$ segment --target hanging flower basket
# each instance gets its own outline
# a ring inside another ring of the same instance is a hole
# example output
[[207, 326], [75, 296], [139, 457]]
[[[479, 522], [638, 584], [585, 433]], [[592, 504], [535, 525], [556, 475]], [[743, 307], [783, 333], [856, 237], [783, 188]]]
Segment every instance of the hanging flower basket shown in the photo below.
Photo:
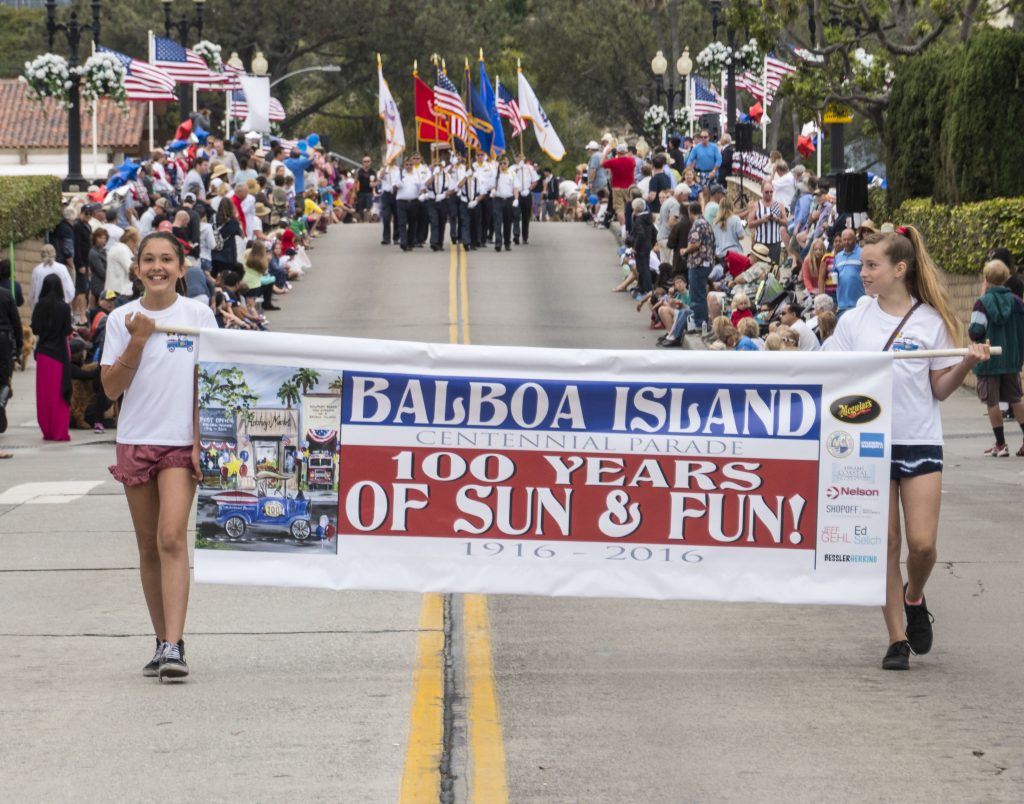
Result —
[[57, 102], [62, 108], [67, 109], [69, 105], [69, 92], [72, 86], [72, 75], [66, 59], [53, 53], [47, 53], [39, 56], [30, 62], [26, 62], [24, 71], [19, 80], [27, 84], [27, 94], [30, 99], [42, 103], [44, 98], [50, 98]]
[[79, 70], [82, 80], [82, 96], [90, 106], [101, 98], [106, 98], [116, 104], [123, 114], [128, 112], [125, 84], [125, 68], [121, 61], [111, 53], [100, 52], [91, 56]]
[[652, 105], [644, 112], [644, 129], [643, 134], [649, 141], [656, 142], [660, 142], [662, 137], [662, 131], [671, 125], [671, 121], [665, 107], [661, 105]]
[[685, 107], [674, 110], [672, 121], [673, 128], [677, 131], [682, 131], [686, 129], [691, 120], [697, 120], [692, 115], [690, 110]]
[[759, 73], [763, 67], [763, 56], [755, 39], [751, 40], [739, 48], [734, 50], [721, 42], [713, 42], [706, 47], [697, 55], [696, 60], [698, 66], [705, 75], [715, 77], [733, 65], [737, 73], [748, 71]]
[[224, 72], [224, 67], [222, 57], [222, 50], [221, 46], [208, 40], [202, 40], [192, 48], [195, 53], [202, 57], [209, 69], [214, 72]]

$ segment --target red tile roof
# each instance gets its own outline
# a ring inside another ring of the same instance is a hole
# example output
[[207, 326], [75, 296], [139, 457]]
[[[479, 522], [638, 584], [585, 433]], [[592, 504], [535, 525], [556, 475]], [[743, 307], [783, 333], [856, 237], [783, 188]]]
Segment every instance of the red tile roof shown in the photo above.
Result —
[[[67, 112], [47, 98], [42, 104], [28, 99], [25, 85], [16, 79], [0, 79], [0, 148], [54, 149], [68, 147]], [[128, 114], [124, 115], [112, 102], [100, 100], [98, 110], [98, 143], [101, 148], [134, 149], [141, 143], [146, 116], [146, 104], [128, 101]], [[92, 147], [91, 113], [83, 105], [81, 112], [82, 147]]]

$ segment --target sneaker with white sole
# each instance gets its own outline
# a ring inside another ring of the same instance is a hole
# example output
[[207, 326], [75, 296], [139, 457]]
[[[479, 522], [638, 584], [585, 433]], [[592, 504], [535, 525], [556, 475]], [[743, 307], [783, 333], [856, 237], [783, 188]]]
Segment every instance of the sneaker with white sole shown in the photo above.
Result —
[[1007, 444], [996, 444], [985, 450], [984, 454], [990, 457], [1009, 457], [1009, 450]]
[[158, 672], [158, 677], [161, 682], [165, 680], [181, 680], [189, 675], [189, 669], [184, 658], [184, 645], [182, 640], [174, 644], [165, 642], [159, 663]]
[[162, 656], [164, 643], [158, 638], [156, 638], [156, 649], [152, 658], [144, 667], [142, 672], [144, 677], [157, 677], [160, 660]]

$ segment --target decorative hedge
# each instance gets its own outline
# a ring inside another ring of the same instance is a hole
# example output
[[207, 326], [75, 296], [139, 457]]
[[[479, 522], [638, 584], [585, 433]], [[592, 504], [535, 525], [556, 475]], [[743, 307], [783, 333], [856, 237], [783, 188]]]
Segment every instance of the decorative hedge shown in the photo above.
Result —
[[1018, 265], [1024, 264], [1024, 197], [996, 199], [954, 206], [935, 203], [927, 199], [914, 199], [903, 202], [893, 215], [894, 222], [899, 225], [913, 225], [923, 233], [929, 252], [937, 264], [947, 272], [957, 274], [980, 274], [991, 248], [1002, 247], [1009, 249]]
[[56, 226], [62, 215], [62, 200], [60, 179], [50, 176], [28, 176], [0, 177], [0, 247], [5, 248], [11, 242], [17, 242], [40, 235]]

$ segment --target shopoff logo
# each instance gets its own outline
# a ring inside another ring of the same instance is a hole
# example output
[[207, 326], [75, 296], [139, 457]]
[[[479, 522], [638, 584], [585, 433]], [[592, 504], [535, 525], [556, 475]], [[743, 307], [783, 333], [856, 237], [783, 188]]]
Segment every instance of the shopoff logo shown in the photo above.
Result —
[[836, 486], [829, 486], [826, 491], [826, 495], [828, 499], [833, 500], [843, 497], [879, 497], [879, 489], [868, 489], [856, 487]]
[[870, 422], [878, 418], [881, 413], [881, 408], [878, 402], [872, 398], [862, 395], [851, 395], [835, 400], [830, 406], [830, 413], [836, 419], [846, 423], [858, 425]]

